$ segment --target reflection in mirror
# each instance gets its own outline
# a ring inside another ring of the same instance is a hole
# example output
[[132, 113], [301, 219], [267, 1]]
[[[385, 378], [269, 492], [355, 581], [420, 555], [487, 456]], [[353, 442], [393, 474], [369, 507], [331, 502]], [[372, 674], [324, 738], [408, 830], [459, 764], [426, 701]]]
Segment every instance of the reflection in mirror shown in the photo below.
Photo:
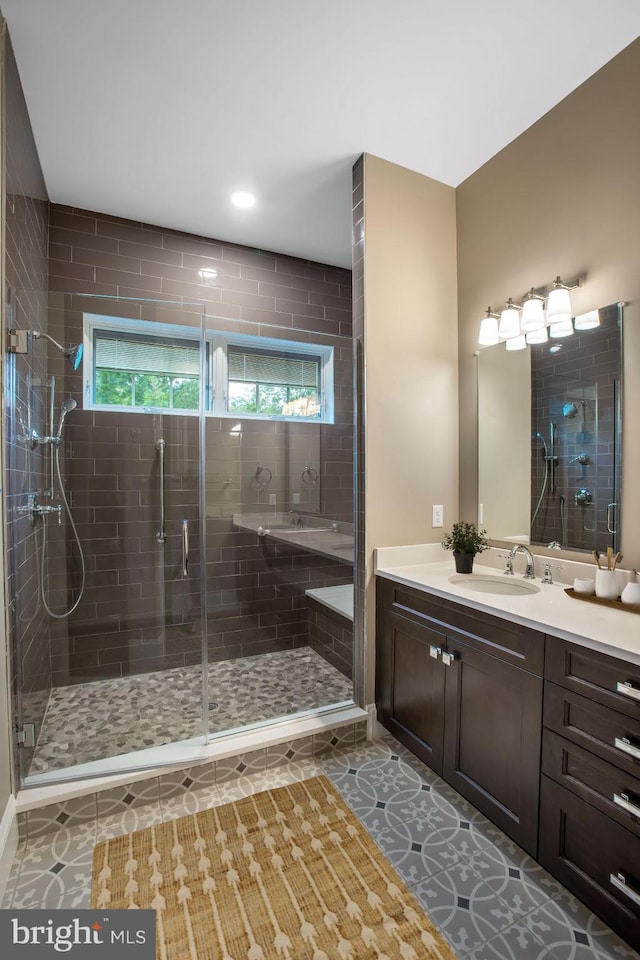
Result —
[[479, 520], [493, 539], [581, 551], [620, 549], [621, 397], [622, 359], [622, 307], [618, 303], [600, 309], [600, 326], [575, 332], [572, 336], [531, 345], [523, 351], [506, 351], [503, 343], [480, 350], [478, 361], [478, 479]]

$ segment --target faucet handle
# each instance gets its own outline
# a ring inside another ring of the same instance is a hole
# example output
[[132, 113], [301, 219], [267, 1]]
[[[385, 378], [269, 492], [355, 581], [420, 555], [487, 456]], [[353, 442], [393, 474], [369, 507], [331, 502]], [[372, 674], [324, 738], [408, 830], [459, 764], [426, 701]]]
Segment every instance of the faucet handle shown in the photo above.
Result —
[[513, 557], [510, 553], [508, 554], [498, 554], [498, 557], [506, 560], [504, 575], [514, 575], [513, 564]]
[[545, 562], [544, 574], [542, 580], [542, 584], [553, 584], [552, 569], [556, 569], [559, 570], [563, 569], [562, 564], [554, 564], [549, 561]]

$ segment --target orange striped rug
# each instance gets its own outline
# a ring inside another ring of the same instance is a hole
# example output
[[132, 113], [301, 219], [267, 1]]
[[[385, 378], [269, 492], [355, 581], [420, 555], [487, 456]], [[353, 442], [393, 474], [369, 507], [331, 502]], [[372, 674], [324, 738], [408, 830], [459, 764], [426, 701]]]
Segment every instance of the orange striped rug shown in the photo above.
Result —
[[414, 898], [326, 777], [320, 776], [99, 843], [94, 850], [92, 893], [93, 908], [151, 908], [157, 911], [157, 958], [168, 960], [454, 960], [454, 955]]

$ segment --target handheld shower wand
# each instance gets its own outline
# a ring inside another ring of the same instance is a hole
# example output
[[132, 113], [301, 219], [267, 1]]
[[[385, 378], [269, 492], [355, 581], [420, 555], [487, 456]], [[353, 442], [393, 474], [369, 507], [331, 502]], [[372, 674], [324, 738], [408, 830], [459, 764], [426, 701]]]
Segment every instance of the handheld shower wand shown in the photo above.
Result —
[[55, 436], [60, 441], [62, 433], [65, 417], [66, 419], [67, 414], [74, 410], [77, 406], [76, 400], [68, 397], [61, 405], [59, 418], [54, 437]]

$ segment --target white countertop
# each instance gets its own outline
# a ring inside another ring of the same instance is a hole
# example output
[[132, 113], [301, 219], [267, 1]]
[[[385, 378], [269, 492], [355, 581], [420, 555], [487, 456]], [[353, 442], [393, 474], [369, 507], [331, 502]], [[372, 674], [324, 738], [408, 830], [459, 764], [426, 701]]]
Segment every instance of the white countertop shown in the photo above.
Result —
[[[567, 583], [542, 584], [539, 578], [535, 582], [540, 588], [539, 593], [514, 596], [479, 593], [449, 582], [449, 577], [455, 575], [455, 566], [451, 554], [445, 554], [439, 543], [404, 547], [380, 548], [376, 551], [376, 574], [383, 577], [481, 611], [492, 614], [563, 639], [636, 663], [640, 665], [640, 616], [630, 612], [620, 611], [571, 598], [565, 592]], [[482, 564], [477, 556], [473, 572], [501, 575], [494, 558], [488, 556]], [[585, 576], [585, 567], [592, 573], [594, 566], [562, 560], [563, 569]], [[627, 574], [621, 571], [621, 583], [625, 582]], [[543, 563], [546, 557], [537, 560]]]

